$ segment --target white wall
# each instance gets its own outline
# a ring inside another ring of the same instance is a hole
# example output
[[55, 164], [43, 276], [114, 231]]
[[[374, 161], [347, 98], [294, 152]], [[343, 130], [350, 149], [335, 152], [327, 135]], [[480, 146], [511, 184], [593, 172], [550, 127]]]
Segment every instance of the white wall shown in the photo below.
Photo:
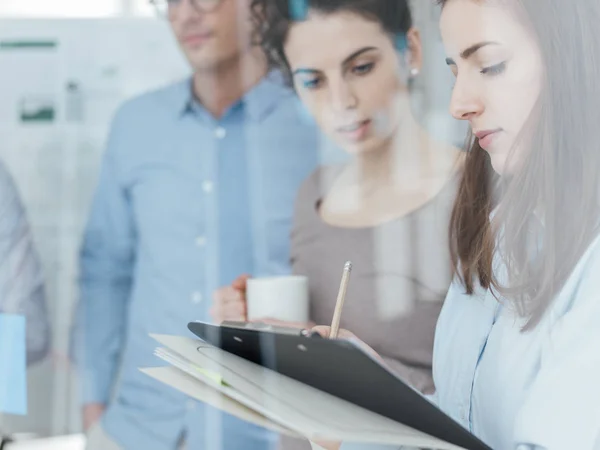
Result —
[[69, 18], [90, 18], [128, 16], [153, 16], [153, 8], [147, 0], [95, 0], [91, 1], [71, 0], [3, 0], [0, 3], [0, 17], [6, 17]]

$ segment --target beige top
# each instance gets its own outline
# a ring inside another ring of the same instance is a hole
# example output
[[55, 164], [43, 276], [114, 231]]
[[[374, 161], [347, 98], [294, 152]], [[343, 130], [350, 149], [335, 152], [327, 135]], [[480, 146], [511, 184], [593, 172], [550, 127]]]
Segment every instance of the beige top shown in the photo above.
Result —
[[[291, 255], [294, 274], [309, 276], [310, 319], [320, 325], [329, 325], [332, 319], [344, 264], [349, 259], [353, 265], [340, 326], [353, 332], [381, 355], [395, 372], [415, 388], [425, 393], [433, 393], [432, 362], [434, 332], [443, 301], [451, 282], [451, 272], [448, 245], [448, 225], [457, 185], [457, 177], [452, 178], [439, 194], [420, 208], [407, 215], [379, 226], [366, 228], [343, 228], [329, 225], [322, 220], [318, 211], [321, 200], [341, 170], [338, 166], [318, 169], [305, 181], [297, 197], [292, 234]], [[284, 450], [310, 450], [309, 442], [283, 437], [279, 447]]]
[[443, 300], [451, 281], [451, 274], [447, 239], [449, 218], [456, 191], [456, 179], [452, 180], [436, 197], [412, 213], [379, 226], [366, 228], [345, 228], [330, 226], [321, 219], [318, 210], [321, 199], [339, 172], [339, 167], [317, 169], [302, 186], [297, 199], [292, 234], [291, 256], [294, 273], [308, 276], [311, 302], [310, 317], [315, 323], [327, 325], [331, 322], [344, 263], [349, 260], [354, 263], [340, 326], [353, 332], [383, 356], [395, 371], [416, 388], [425, 392], [433, 391], [431, 371], [434, 331]]

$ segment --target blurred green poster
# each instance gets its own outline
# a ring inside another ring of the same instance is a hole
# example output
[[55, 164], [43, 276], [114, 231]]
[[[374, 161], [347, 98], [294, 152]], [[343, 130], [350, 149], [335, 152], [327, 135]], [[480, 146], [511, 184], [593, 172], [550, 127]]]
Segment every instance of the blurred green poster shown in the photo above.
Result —
[[58, 42], [54, 39], [13, 39], [11, 40], [0, 40], [0, 66], [9, 69], [0, 71], [0, 96], [3, 100], [0, 106], [0, 114], [4, 122], [10, 117], [8, 125], [53, 124], [57, 118], [57, 102], [60, 97], [60, 61], [58, 51]]
[[45, 98], [40, 96], [36, 97], [32, 96], [23, 98], [20, 103], [19, 112], [20, 121], [25, 123], [28, 122], [53, 122], [55, 118], [55, 107], [54, 100], [51, 96]]

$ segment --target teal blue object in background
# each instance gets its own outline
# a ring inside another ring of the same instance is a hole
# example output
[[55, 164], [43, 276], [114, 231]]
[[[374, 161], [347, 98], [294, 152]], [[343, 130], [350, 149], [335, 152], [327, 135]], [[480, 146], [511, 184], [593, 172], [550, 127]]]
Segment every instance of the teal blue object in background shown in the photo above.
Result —
[[26, 339], [25, 329], [26, 325], [24, 316], [16, 315], [0, 314], [0, 413], [5, 413], [23, 415], [27, 414], [26, 358]]
[[308, 0], [289, 0], [289, 9], [290, 15], [294, 21], [298, 21], [305, 20], [308, 14]]
[[397, 51], [402, 52], [406, 51], [408, 48], [408, 43], [406, 35], [407, 34], [403, 34], [397, 33], [394, 39], [395, 46]]

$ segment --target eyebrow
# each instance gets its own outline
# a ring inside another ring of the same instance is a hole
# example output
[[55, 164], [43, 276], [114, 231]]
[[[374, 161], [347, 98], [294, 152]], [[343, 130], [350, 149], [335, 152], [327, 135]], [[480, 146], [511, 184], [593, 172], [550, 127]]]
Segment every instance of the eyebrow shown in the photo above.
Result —
[[[377, 47], [365, 47], [358, 50], [352, 53], [352, 54], [345, 58], [342, 64], [344, 66], [357, 57], [369, 51], [377, 50]], [[293, 71], [294, 76], [298, 74], [304, 73], [313, 74], [320, 71], [314, 69], [304, 68], [300, 68]]]
[[[464, 50], [459, 56], [463, 59], [467, 59], [470, 57], [482, 48], [491, 45], [500, 45], [499, 43], [491, 41], [484, 41], [486, 42], [481, 42], [473, 45]], [[446, 63], [449, 65], [454, 65], [457, 63], [451, 58], [446, 58]]]

